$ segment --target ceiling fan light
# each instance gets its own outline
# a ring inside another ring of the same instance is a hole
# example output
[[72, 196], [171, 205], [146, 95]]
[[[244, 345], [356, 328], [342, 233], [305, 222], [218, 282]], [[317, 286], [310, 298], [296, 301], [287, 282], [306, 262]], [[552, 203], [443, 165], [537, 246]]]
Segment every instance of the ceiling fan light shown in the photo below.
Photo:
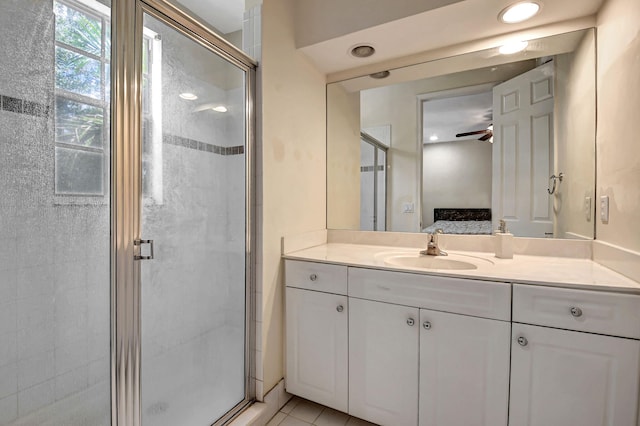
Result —
[[185, 100], [194, 100], [198, 99], [198, 96], [193, 93], [189, 92], [184, 92], [179, 94], [179, 97]]
[[517, 53], [522, 51], [528, 46], [528, 42], [526, 41], [514, 41], [516, 42], [511, 42], [504, 45], [499, 48], [499, 53], [504, 55], [508, 55]]
[[541, 7], [539, 3], [528, 1], [520, 2], [509, 6], [501, 11], [498, 16], [499, 21], [509, 24], [514, 23], [519, 23], [527, 20], [533, 17], [539, 12]]

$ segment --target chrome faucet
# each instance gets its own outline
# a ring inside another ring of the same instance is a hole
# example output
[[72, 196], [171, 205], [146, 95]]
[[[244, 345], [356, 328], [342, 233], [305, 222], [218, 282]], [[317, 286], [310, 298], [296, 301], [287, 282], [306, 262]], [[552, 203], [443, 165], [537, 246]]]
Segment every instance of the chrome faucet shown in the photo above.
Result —
[[438, 228], [434, 233], [428, 235], [428, 242], [426, 250], [419, 251], [421, 255], [440, 256], [446, 256], [449, 254], [439, 248], [438, 243], [438, 235], [444, 233], [442, 229]]

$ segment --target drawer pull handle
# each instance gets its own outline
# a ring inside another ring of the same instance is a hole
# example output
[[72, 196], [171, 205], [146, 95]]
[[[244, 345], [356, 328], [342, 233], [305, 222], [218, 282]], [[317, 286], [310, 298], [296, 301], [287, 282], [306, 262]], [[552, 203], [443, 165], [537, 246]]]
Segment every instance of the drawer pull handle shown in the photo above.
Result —
[[338, 305], [336, 308], [337, 312], [341, 312], [339, 313], [343, 312], [344, 308], [343, 305]]
[[430, 330], [432, 326], [430, 322], [429, 321], [425, 321], [423, 324], [423, 328], [427, 330]]
[[413, 326], [415, 323], [414, 319], [410, 318], [408, 318], [406, 322], [408, 326]]
[[517, 341], [519, 345], [523, 346], [523, 347], [528, 345], [528, 340], [523, 336], [519, 336], [521, 337], [518, 337]]
[[583, 313], [582, 309], [578, 307], [571, 307], [570, 312], [572, 316], [577, 317], [581, 317]]
[[314, 274], [311, 274], [309, 278], [310, 278], [311, 281], [316, 281], [318, 277], [317, 274], [313, 273]]

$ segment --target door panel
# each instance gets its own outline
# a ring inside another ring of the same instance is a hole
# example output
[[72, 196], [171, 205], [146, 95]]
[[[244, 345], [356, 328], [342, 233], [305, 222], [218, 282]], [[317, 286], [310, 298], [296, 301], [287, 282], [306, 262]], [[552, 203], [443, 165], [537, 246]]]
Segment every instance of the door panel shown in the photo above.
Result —
[[348, 411], [348, 302], [345, 296], [286, 287], [286, 334], [287, 338], [286, 353], [287, 364], [286, 379], [286, 390], [291, 393], [344, 412]]
[[384, 425], [403, 426], [413, 426], [417, 425], [418, 399], [418, 331], [419, 309], [351, 298], [349, 302], [349, 414]]
[[155, 259], [141, 261], [142, 390], [141, 409], [143, 425], [203, 425], [212, 423], [245, 399], [245, 243], [246, 239], [245, 116], [245, 72], [161, 21], [145, 14], [142, 63], [142, 178], [141, 237], [154, 240]]
[[527, 72], [493, 88], [494, 118], [493, 168], [492, 202], [494, 229], [496, 229], [498, 220], [503, 219], [507, 222], [508, 228], [516, 235], [524, 237], [545, 237], [553, 234], [552, 200], [547, 191], [548, 180], [553, 171], [553, 110], [554, 106], [553, 91], [553, 63], [548, 63]]
[[419, 425], [424, 426], [506, 426], [508, 410], [510, 348], [511, 323], [428, 310], [420, 310], [420, 406]]
[[[637, 426], [636, 413], [638, 393], [640, 342], [634, 340], [513, 323], [509, 425], [514, 426], [560, 426], [573, 424], [584, 426]], [[518, 337], [523, 337], [527, 340], [524, 346], [517, 342]]]

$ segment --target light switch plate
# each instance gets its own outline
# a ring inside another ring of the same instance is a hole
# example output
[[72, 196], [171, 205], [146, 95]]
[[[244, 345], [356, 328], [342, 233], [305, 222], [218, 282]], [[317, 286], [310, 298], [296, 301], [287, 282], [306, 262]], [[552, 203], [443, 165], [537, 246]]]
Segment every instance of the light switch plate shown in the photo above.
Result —
[[403, 206], [403, 213], [414, 213], [414, 203], [404, 203]]
[[607, 196], [601, 196], [600, 199], [600, 217], [601, 221], [605, 223], [609, 221], [609, 197]]
[[586, 196], [584, 202], [584, 207], [585, 217], [588, 223], [591, 221], [592, 213], [592, 199], [590, 196]]

